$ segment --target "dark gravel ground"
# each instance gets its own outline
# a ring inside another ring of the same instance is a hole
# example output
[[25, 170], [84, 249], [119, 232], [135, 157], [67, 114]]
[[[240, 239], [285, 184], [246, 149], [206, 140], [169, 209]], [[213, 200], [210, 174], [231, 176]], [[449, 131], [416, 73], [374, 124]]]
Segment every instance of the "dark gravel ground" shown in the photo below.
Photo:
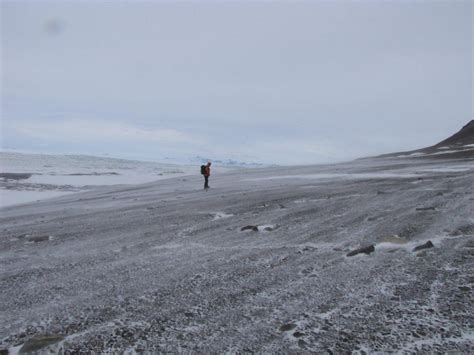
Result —
[[[87, 351], [234, 352], [404, 352], [472, 352], [474, 348], [474, 165], [472, 161], [377, 160], [325, 166], [259, 169], [211, 177], [211, 189], [206, 192], [200, 189], [202, 182], [199, 177], [173, 179], [131, 187], [111, 187], [32, 204], [1, 209], [0, 223], [0, 319], [0, 347], [16, 353], [27, 340], [43, 335], [55, 335], [56, 342], [49, 349], [72, 353]], [[349, 251], [374, 245], [374, 252], [348, 257]], [[412, 251], [430, 240], [435, 247]], [[258, 226], [258, 231], [240, 231], [246, 225]]]

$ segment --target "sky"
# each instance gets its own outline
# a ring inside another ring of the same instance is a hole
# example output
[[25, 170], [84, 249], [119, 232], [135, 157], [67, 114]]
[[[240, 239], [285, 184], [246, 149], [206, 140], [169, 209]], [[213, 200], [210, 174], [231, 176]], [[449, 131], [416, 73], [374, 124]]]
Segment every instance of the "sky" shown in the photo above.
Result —
[[78, 1], [1, 1], [1, 148], [32, 152], [104, 155], [147, 160], [183, 162], [196, 157], [291, 165], [335, 162], [371, 155], [414, 149], [434, 144], [452, 134], [473, 118], [473, 3], [469, 1], [278, 1]]

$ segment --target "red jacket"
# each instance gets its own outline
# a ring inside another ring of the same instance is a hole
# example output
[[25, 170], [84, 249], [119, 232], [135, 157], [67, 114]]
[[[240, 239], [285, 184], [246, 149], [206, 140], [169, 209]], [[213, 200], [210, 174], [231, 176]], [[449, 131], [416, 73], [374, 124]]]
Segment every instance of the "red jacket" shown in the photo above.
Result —
[[209, 176], [211, 175], [211, 171], [210, 166], [206, 166], [205, 168], [205, 172], [204, 176]]

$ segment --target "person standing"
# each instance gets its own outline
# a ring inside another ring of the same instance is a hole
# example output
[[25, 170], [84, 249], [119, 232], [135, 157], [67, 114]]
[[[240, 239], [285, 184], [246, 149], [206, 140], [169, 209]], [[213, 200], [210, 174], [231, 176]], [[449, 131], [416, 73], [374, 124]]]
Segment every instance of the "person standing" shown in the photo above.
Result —
[[204, 185], [204, 189], [208, 189], [209, 187], [209, 179], [211, 172], [211, 162], [208, 162], [204, 169], [204, 173], [203, 173], [205, 181]]

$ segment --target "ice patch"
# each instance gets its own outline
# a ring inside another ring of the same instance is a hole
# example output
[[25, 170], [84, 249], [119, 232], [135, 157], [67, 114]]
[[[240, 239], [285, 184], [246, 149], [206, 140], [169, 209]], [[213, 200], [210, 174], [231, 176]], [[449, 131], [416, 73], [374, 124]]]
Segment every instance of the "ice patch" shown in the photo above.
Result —
[[451, 154], [462, 152], [472, 151], [474, 149], [467, 149], [463, 150], [447, 150], [439, 152], [428, 154], [430, 156], [438, 155]]
[[244, 181], [264, 181], [269, 180], [292, 179], [350, 179], [374, 179], [397, 178], [409, 178], [420, 177], [420, 174], [408, 173], [336, 173], [332, 174], [322, 173], [317, 174], [288, 175], [274, 176], [258, 178], [244, 179]]
[[444, 167], [430, 168], [421, 170], [424, 172], [462, 172], [469, 171], [474, 169], [474, 165], [464, 165], [460, 166], [454, 166], [448, 167], [450, 166]]
[[227, 218], [229, 218], [235, 215], [231, 214], [227, 214], [224, 212], [212, 212], [214, 213], [210, 213], [215, 216], [214, 217], [213, 219], [214, 221], [217, 220]]
[[44, 191], [26, 191], [8, 190], [0, 189], [0, 207], [10, 206], [40, 201], [69, 194], [77, 193], [77, 191], [56, 191], [52, 190]]
[[261, 225], [257, 226], [259, 231], [270, 232], [268, 231], [272, 231], [277, 228], [276, 227], [275, 225]]

